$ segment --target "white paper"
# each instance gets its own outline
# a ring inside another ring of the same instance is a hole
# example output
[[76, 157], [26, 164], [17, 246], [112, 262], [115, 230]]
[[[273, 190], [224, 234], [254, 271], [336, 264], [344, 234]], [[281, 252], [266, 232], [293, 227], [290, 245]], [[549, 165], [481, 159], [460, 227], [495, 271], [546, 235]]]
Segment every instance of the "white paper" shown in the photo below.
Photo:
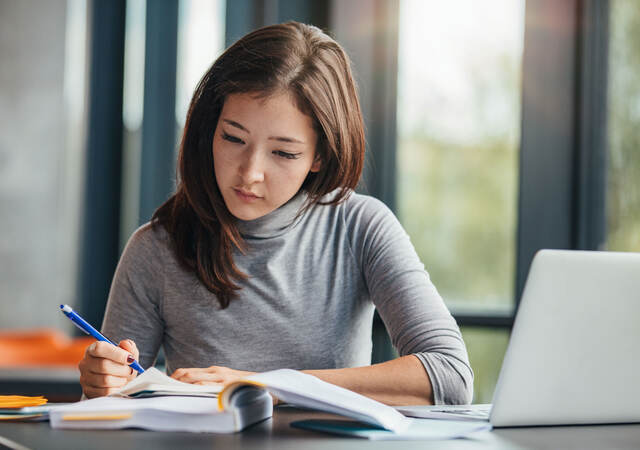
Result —
[[418, 419], [413, 419], [408, 429], [400, 433], [372, 433], [366, 438], [377, 440], [417, 440], [428, 439], [439, 440], [460, 438], [467, 437], [475, 433], [491, 430], [492, 426], [487, 422], [483, 423], [479, 422], [444, 420]]
[[423, 419], [410, 419], [410, 425], [405, 431], [395, 432], [363, 426], [355, 422], [342, 420], [309, 419], [292, 423], [292, 426], [304, 429], [373, 440], [442, 440], [469, 437], [474, 434], [486, 431], [492, 428], [489, 423], [461, 421]]
[[281, 369], [249, 376], [245, 378], [266, 385], [266, 389], [285, 402], [293, 405], [341, 415], [367, 423], [379, 426], [389, 430], [402, 431], [409, 427], [410, 420], [391, 407], [349, 390], [323, 381], [313, 376], [298, 371], [287, 369]]
[[150, 391], [155, 392], [155, 395], [201, 395], [206, 394], [209, 396], [216, 396], [222, 389], [222, 385], [198, 385], [181, 382], [168, 376], [157, 369], [153, 367], [148, 369], [143, 373], [139, 375], [117, 392], [109, 395], [113, 397], [127, 397], [143, 391]]
[[[137, 399], [117, 397], [99, 397], [52, 409], [50, 413], [50, 424], [54, 428], [95, 429], [115, 429], [135, 427], [159, 431], [223, 432], [232, 432], [238, 429], [233, 412], [222, 412], [218, 410], [217, 399], [205, 397], [179, 397], [160, 397]], [[121, 419], [113, 419], [113, 415], [129, 415]]]
[[245, 390], [244, 401], [238, 406], [226, 411], [219, 411], [217, 398], [206, 397], [158, 397], [146, 398], [102, 397], [53, 408], [50, 413], [51, 428], [84, 429], [107, 429], [140, 428], [157, 431], [174, 431], [232, 433], [243, 429], [252, 424], [271, 417], [273, 409], [271, 397], [264, 391], [256, 391], [247, 398], [248, 394]]

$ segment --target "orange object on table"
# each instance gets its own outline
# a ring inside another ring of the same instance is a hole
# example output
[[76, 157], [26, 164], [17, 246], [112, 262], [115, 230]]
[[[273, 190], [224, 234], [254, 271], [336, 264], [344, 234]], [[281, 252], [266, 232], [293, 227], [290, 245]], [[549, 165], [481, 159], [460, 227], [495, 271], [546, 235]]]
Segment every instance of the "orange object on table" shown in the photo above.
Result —
[[83, 357], [86, 347], [96, 340], [91, 337], [80, 337], [72, 338], [55, 329], [35, 329], [33, 330], [22, 330], [0, 331], [0, 368], [35, 367], [51, 366], [66, 367], [75, 367]]
[[48, 400], [42, 396], [30, 396], [8, 395], [0, 395], [0, 409], [16, 409], [29, 407], [40, 406], [46, 404]]

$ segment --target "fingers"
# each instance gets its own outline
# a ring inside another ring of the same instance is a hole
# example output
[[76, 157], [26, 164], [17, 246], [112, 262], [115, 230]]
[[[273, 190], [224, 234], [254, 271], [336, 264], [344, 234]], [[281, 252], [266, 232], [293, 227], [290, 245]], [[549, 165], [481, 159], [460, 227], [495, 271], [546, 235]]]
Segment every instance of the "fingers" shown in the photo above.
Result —
[[96, 388], [90, 387], [92, 386], [83, 385], [83, 392], [85, 396], [89, 399], [99, 397], [106, 396], [111, 394], [119, 390], [115, 388], [110, 389]]
[[125, 377], [121, 377], [110, 375], [89, 373], [85, 376], [81, 375], [81, 382], [84, 382], [85, 385], [92, 388], [109, 389], [116, 390], [124, 386], [129, 380]]
[[119, 346], [121, 348], [128, 352], [133, 356], [135, 360], [139, 360], [139, 351], [133, 340], [127, 339], [125, 340], [120, 341]]
[[[137, 362], [139, 359], [139, 351], [136, 346], [134, 341], [130, 340], [131, 339], [127, 339], [119, 342], [119, 346], [130, 353]], [[129, 366], [129, 374], [128, 379], [131, 380], [135, 378], [139, 373]], [[130, 363], [128, 358], [127, 363]]]
[[207, 368], [182, 368], [175, 371], [171, 376], [173, 378], [182, 382], [198, 384], [225, 384], [250, 375], [253, 373], [251, 372], [241, 371], [219, 366], [212, 366]]
[[180, 368], [175, 371], [171, 376], [173, 378], [183, 382], [190, 383], [203, 379], [200, 377], [203, 373], [203, 368]]
[[138, 374], [129, 365], [139, 354], [134, 342], [127, 340], [120, 343], [125, 348], [117, 347], [107, 342], [97, 341], [87, 347], [84, 358], [80, 362], [78, 366], [80, 373], [80, 383], [85, 394], [89, 398], [108, 395], [120, 389]]
[[202, 385], [218, 385], [223, 384], [219, 382], [207, 381], [198, 381], [194, 383], [191, 384]]
[[195, 368], [193, 369], [178, 369], [171, 377], [183, 382], [188, 383], [198, 384], [207, 383], [205, 384], [217, 383], [221, 383], [225, 382], [225, 377], [219, 373], [206, 371], [202, 369]]
[[80, 380], [83, 392], [87, 398], [91, 398], [109, 395], [121, 389], [129, 380], [125, 378], [115, 377], [104, 375], [96, 375], [89, 377], [84, 377], [82, 374]]
[[117, 347], [107, 342], [101, 341], [96, 341], [89, 346], [84, 354], [94, 357], [107, 359], [120, 364], [129, 364], [133, 361], [126, 361], [131, 358], [135, 359], [134, 355], [120, 347]]
[[196, 372], [201, 372], [206, 369], [200, 368], [180, 368], [175, 370], [171, 376], [171, 377], [180, 381], [189, 382], [185, 380], [191, 379]]
[[79, 367], [81, 371], [90, 372], [95, 374], [110, 375], [121, 377], [128, 377], [131, 373], [131, 368], [125, 364], [121, 364], [105, 358], [94, 357], [90, 355], [87, 356], [80, 362]]
[[114, 375], [96, 373], [86, 370], [81, 370], [80, 378], [80, 382], [83, 391], [88, 398], [108, 395], [118, 390], [130, 381], [128, 378]]

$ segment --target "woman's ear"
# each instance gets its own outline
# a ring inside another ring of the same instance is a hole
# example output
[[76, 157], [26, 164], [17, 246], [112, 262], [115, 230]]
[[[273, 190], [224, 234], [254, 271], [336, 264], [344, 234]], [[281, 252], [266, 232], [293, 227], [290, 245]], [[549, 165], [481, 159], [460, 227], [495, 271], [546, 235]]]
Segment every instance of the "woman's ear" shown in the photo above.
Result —
[[312, 165], [310, 169], [310, 172], [319, 172], [322, 166], [322, 161], [319, 155], [316, 155], [316, 156]]

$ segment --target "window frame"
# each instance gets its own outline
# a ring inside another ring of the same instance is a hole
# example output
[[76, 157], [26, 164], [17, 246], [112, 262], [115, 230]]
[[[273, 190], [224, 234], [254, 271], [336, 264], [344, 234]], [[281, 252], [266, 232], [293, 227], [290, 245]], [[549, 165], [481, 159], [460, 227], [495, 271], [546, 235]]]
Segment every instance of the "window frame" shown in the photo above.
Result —
[[101, 324], [112, 279], [119, 257], [119, 233], [121, 208], [122, 160], [122, 147], [123, 125], [122, 117], [124, 66], [124, 45], [126, 0], [115, 0], [108, 2], [90, 2], [88, 7], [89, 27], [89, 65], [87, 123], [87, 133], [82, 213], [80, 229], [78, 283], [76, 291], [78, 310], [90, 323]]
[[[575, 0], [563, 2], [545, 1], [527, 1], [523, 74], [523, 100], [517, 256], [516, 306], [520, 300], [532, 258], [537, 251], [544, 248], [594, 250], [601, 248], [605, 238], [606, 151], [607, 69], [609, 0]], [[551, 121], [539, 107], [541, 103], [548, 106], [545, 111], [563, 111]]]

